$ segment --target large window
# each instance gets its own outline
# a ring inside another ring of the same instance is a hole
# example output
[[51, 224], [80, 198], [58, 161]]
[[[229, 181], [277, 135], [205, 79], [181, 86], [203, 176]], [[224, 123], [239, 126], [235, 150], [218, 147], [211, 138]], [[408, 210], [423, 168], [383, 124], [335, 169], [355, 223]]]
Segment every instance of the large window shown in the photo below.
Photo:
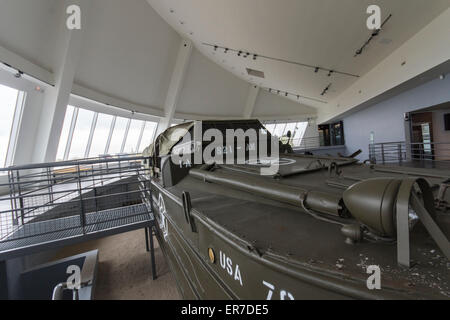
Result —
[[106, 148], [109, 137], [112, 122], [114, 117], [110, 115], [104, 114], [99, 114], [96, 125], [89, 155], [91, 158], [106, 154], [107, 152]]
[[122, 148], [124, 141], [129, 121], [129, 119], [123, 118], [121, 117], [117, 117], [116, 120], [113, 134], [110, 146], [108, 152], [110, 154], [117, 154], [122, 153]]
[[277, 137], [281, 139], [288, 140], [286, 137], [289, 131], [291, 132], [291, 139], [290, 141], [293, 146], [296, 147], [300, 146], [303, 142], [305, 133], [308, 126], [308, 122], [281, 122], [277, 123], [269, 122], [264, 124], [266, 128], [272, 135]]
[[12, 88], [0, 85], [0, 110], [1, 114], [0, 119], [0, 167], [4, 167], [10, 165], [6, 163], [12, 130], [19, 95], [19, 91]]
[[124, 150], [123, 152], [129, 154], [134, 154], [139, 152], [138, 148], [140, 144], [141, 135], [143, 127], [145, 123], [144, 121], [138, 120], [132, 120], [130, 126]]
[[157, 123], [151, 122], [146, 122], [145, 128], [143, 134], [141, 144], [138, 152], [142, 152], [153, 143], [154, 136], [157, 128]]
[[105, 155], [129, 154], [133, 154], [141, 152], [152, 143], [157, 126], [157, 122], [147, 121], [140, 119], [133, 119], [95, 112], [76, 107], [68, 106], [60, 139], [57, 155], [57, 161], [80, 159], [87, 157], [93, 158]]
[[57, 155], [57, 161], [63, 161], [65, 158], [67, 143], [69, 136], [71, 128], [72, 122], [73, 117], [74, 119], [75, 108], [72, 106], [68, 106], [66, 112], [65, 118], [58, 148]]
[[81, 159], [85, 158], [87, 145], [89, 140], [92, 125], [94, 117], [94, 112], [87, 110], [79, 109], [76, 124], [73, 133], [72, 141], [69, 154], [69, 159]]

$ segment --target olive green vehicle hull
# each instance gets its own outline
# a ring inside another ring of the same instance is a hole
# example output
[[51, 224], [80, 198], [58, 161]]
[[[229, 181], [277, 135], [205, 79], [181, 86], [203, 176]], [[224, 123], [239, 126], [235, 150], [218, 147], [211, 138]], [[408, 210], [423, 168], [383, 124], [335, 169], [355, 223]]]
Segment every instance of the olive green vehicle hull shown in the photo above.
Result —
[[[271, 137], [258, 120], [239, 120], [235, 121], [204, 121], [200, 123], [188, 123], [166, 130], [145, 153], [150, 158], [146, 162], [152, 177], [152, 194], [156, 217], [158, 221], [157, 236], [184, 299], [302, 300], [311, 299], [450, 299], [450, 191], [450, 170], [429, 170], [403, 166], [391, 167], [362, 164], [348, 157], [314, 156], [282, 153], [280, 157], [271, 153], [279, 146], [279, 141]], [[243, 139], [236, 145], [230, 142], [213, 147], [216, 157], [213, 161], [202, 160], [202, 152], [208, 153], [212, 147], [209, 141], [196, 138], [198, 131], [205, 132], [211, 129], [225, 137], [227, 133], [252, 129], [260, 134], [257, 139]], [[258, 149], [267, 151], [255, 158], [249, 155]], [[271, 148], [269, 153], [264, 146], [266, 139]], [[276, 170], [265, 170], [275, 165]]]
[[[324, 228], [323, 224], [316, 226], [314, 220], [304, 216], [310, 224], [311, 234], [305, 234], [303, 243], [298, 243], [299, 247], [305, 246], [305, 252], [311, 252], [310, 256], [299, 257], [289, 252], [282, 253], [275, 248], [258, 249], [266, 246], [250, 240], [251, 234], [247, 236], [205, 213], [200, 209], [221, 201], [221, 190], [208, 190], [213, 186], [207, 186], [208, 191], [219, 195], [206, 200], [204, 192], [192, 197], [193, 208], [187, 220], [181, 195], [184, 190], [195, 185], [197, 181], [190, 181], [171, 188], [163, 188], [156, 179], [152, 185], [158, 229], [157, 238], [177, 282], [180, 293], [184, 299], [219, 300], [226, 299], [259, 300], [358, 299], [445, 299], [449, 297], [434, 289], [414, 283], [410, 276], [415, 272], [395, 268], [395, 249], [383, 246], [366, 251], [364, 247], [346, 245], [334, 226], [328, 226], [333, 232], [325, 231], [316, 238], [311, 236]], [[390, 273], [382, 282], [382, 290], [368, 290], [366, 268], [371, 262], [382, 265], [382, 270]], [[242, 216], [253, 206], [248, 202], [239, 201], [230, 205], [216, 206], [212, 210], [225, 212], [230, 209], [230, 220], [233, 215]], [[268, 201], [263, 206], [267, 208], [269, 216], [280, 214], [280, 207]], [[285, 237], [291, 230], [285, 229], [266, 234], [268, 238], [273, 238], [275, 233], [280, 238]], [[327, 250], [331, 259], [321, 259], [321, 252]], [[321, 248], [318, 253], [312, 250], [314, 242]], [[276, 229], [281, 225], [289, 226], [289, 221], [273, 225]], [[270, 221], [271, 217], [261, 217], [262, 222]], [[377, 258], [369, 260], [372, 250]], [[290, 211], [289, 205], [282, 211]], [[241, 213], [235, 212], [239, 205]], [[317, 239], [321, 239], [322, 244], [316, 243]], [[445, 276], [448, 265], [443, 270]], [[390, 258], [384, 259], [387, 254]]]

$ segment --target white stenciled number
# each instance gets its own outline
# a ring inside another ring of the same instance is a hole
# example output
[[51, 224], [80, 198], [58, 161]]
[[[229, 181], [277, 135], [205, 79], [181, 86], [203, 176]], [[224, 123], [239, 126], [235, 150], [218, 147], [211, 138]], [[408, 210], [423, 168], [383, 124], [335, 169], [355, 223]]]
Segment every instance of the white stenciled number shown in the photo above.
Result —
[[266, 301], [267, 300], [272, 300], [273, 293], [275, 289], [275, 287], [271, 284], [265, 281], [263, 281], [263, 285], [269, 288], [269, 291], [267, 297]]
[[292, 294], [284, 290], [281, 290], [280, 293], [280, 300], [294, 300], [294, 298]]
[[[272, 300], [274, 292], [276, 291], [276, 287], [272, 284], [268, 282], [264, 281], [263, 280], [263, 285], [270, 289], [269, 290], [266, 300]], [[280, 300], [295, 300], [293, 295], [289, 292], [285, 290], [280, 290]]]
[[160, 228], [163, 232], [164, 239], [167, 240], [168, 232], [168, 227], [167, 220], [165, 216], [166, 212], [166, 208], [162, 194], [159, 195], [158, 206], [160, 218]]

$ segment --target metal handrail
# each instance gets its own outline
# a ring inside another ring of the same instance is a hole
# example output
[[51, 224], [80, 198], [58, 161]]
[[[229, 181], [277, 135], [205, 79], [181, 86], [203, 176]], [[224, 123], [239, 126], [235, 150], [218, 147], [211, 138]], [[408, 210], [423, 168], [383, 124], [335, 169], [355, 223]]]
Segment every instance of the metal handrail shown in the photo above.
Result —
[[[143, 162], [149, 158], [140, 156], [100, 159], [92, 159], [16, 166], [7, 168], [9, 181], [8, 185], [10, 190], [9, 196], [0, 197], [1, 208], [0, 213], [0, 243], [29, 237], [37, 235], [44, 235], [50, 232], [58, 232], [81, 227], [84, 234], [90, 225], [86, 220], [87, 215], [96, 220], [95, 216], [107, 209], [111, 209], [143, 203], [143, 195], [151, 191], [148, 184], [149, 178], [148, 169], [144, 168]], [[37, 224], [37, 222], [78, 216], [80, 223], [76, 226], [68, 225], [62, 220], [56, 231], [50, 231]], [[18, 229], [30, 224], [35, 229], [28, 234], [15, 234]], [[54, 172], [58, 169], [69, 166], [73, 167], [73, 172]], [[108, 222], [109, 217], [103, 217], [103, 222]], [[30, 173], [30, 169], [38, 172]]]
[[86, 160], [76, 160], [57, 162], [44, 163], [24, 165], [18, 166], [13, 166], [6, 168], [0, 168], [0, 172], [6, 172], [14, 170], [26, 170], [37, 169], [52, 168], [69, 167], [90, 165], [97, 164], [102, 164], [118, 162], [137, 161], [146, 159], [145, 157], [139, 156], [133, 157], [121, 157], [108, 159]]
[[428, 143], [407, 143], [403, 141], [398, 142], [387, 142], [370, 144], [369, 147], [370, 159], [372, 163], [387, 163], [409, 161], [422, 161], [444, 163], [450, 163], [450, 143], [441, 143], [443, 142], [436, 143], [432, 142]]
[[346, 144], [342, 144], [330, 145], [328, 146], [323, 143], [321, 138], [320, 136], [317, 136], [313, 137], [306, 137], [297, 139], [293, 139], [291, 140], [291, 144], [295, 149], [299, 149], [304, 150], [323, 147], [343, 146]]

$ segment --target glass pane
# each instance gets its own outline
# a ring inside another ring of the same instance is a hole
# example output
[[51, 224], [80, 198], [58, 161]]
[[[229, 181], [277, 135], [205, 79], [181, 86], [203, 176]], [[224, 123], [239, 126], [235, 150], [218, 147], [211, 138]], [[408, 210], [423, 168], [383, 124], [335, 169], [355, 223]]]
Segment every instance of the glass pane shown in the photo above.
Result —
[[285, 129], [285, 133], [284, 131], [283, 136], [287, 136], [288, 132], [289, 131], [290, 131], [292, 136], [294, 135], [296, 129], [297, 123], [288, 123]]
[[98, 157], [101, 155], [105, 154], [105, 150], [109, 135], [113, 118], [113, 115], [99, 114], [94, 134], [90, 152], [88, 157]]
[[94, 112], [88, 110], [80, 109], [79, 110], [78, 116], [74, 132], [71, 146], [69, 154], [69, 160], [79, 159], [83, 159], [85, 156], [87, 146], [94, 116]]
[[131, 123], [130, 128], [127, 139], [124, 151], [124, 153], [131, 154], [135, 154], [139, 152], [137, 149], [137, 144], [138, 144], [144, 121], [138, 120], [132, 120]]
[[276, 125], [277, 124], [269, 124], [265, 125], [265, 126], [267, 130], [268, 131], [273, 135]]
[[153, 122], [146, 122], [146, 124], [143, 135], [139, 152], [143, 152], [145, 148], [149, 147], [153, 142], [155, 131], [156, 131], [157, 123]]
[[[292, 144], [293, 142], [293, 140], [292, 140], [296, 129], [297, 123], [288, 123], [284, 131], [283, 136], [284, 138], [282, 142], [284, 143], [288, 143]], [[287, 136], [287, 135], [290, 130], [291, 134], [291, 138], [289, 139]]]
[[294, 146], [297, 147], [301, 145], [307, 128], [308, 126], [308, 122], [298, 122], [296, 128], [297, 126], [294, 137]]
[[279, 125], [278, 123], [274, 131], [273, 135], [279, 138], [281, 138], [284, 132], [285, 126], [286, 128], [286, 123], [280, 123]]
[[127, 126], [129, 119], [124, 118], [120, 117], [117, 117], [117, 118], [110, 146], [108, 153], [114, 155], [112, 154], [117, 154], [121, 153], [121, 149], [125, 136]]
[[58, 148], [56, 161], [63, 161], [64, 159], [64, 155], [68, 140], [68, 138], [72, 121], [74, 110], [75, 108], [72, 106], [68, 106], [67, 108], [65, 117], [63, 127], [61, 134]]
[[1, 112], [0, 123], [0, 167], [4, 167], [6, 159], [10, 137], [12, 125], [14, 119], [14, 115], [16, 107], [18, 95], [19, 91], [12, 88], [0, 85], [0, 108]]

